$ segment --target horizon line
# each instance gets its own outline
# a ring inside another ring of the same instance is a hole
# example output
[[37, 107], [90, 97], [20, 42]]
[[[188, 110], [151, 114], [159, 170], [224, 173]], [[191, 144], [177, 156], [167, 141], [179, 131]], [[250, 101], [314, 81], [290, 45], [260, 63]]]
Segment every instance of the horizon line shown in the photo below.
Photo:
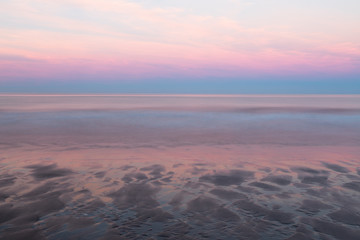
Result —
[[129, 97], [134, 96], [143, 97], [150, 96], [157, 97], [155, 96], [164, 97], [168, 96], [185, 97], [201, 97], [205, 96], [222, 97], [232, 97], [251, 96], [256, 97], [254, 96], [270, 97], [275, 96], [280, 97], [295, 96], [299, 97], [303, 96], [305, 97], [309, 96], [316, 97], [316, 96], [323, 97], [328, 96], [349, 97], [353, 96], [354, 97], [359, 97], [360, 94], [354, 93], [348, 93], [350, 94], [342, 93], [334, 93], [330, 94], [326, 93], [268, 93], [264, 94], [258, 93], [247, 93], [235, 94], [213, 93], [209, 94], [205, 93], [22, 93], [18, 92], [10, 93], [12, 92], [2, 93], [0, 91], [0, 96], [30, 96], [28, 97], [35, 96], [59, 96], [57, 97], [66, 96], [112, 96], [116, 97], [117, 96], [122, 97], [120, 96]]

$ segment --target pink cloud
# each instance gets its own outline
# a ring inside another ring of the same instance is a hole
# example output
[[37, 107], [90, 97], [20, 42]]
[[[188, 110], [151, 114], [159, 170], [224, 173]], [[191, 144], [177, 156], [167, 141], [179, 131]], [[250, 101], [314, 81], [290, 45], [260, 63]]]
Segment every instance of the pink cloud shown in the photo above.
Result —
[[[40, 0], [36, 1], [15, 1], [5, 6], [0, 13], [16, 12], [22, 20], [32, 25], [41, 27], [1, 28], [0, 51], [1, 56], [19, 56], [11, 58], [0, 58], [0, 74], [2, 78], [31, 76], [35, 78], [65, 77], [74, 76], [85, 77], [105, 75], [123, 79], [127, 78], [138, 79], [150, 76], [155, 77], [166, 77], [180, 75], [196, 77], [212, 76], [221, 77], [234, 77], [260, 73], [265, 74], [327, 72], [355, 72], [359, 70], [360, 46], [350, 41], [345, 41], [334, 35], [322, 35], [299, 33], [290, 30], [286, 27], [276, 31], [271, 28], [260, 27], [256, 28], [245, 27], [239, 22], [224, 16], [209, 16], [189, 14], [182, 9], [172, 8], [147, 8], [140, 4], [127, 1], [89, 1], [82, 0], [50, 1]], [[87, 18], [71, 18], [61, 15], [57, 10], [64, 6], [98, 18], [94, 20]], [[33, 2], [46, 7], [50, 11], [42, 12]], [[23, 63], [23, 59], [34, 60]]]

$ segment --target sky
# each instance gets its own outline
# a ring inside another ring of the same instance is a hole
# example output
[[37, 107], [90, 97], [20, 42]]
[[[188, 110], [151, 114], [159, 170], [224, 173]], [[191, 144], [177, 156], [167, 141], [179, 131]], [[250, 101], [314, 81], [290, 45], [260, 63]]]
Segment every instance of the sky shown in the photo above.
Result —
[[360, 0], [201, 0], [24, 0], [0, 0], [0, 92], [109, 93], [302, 93], [360, 93]]

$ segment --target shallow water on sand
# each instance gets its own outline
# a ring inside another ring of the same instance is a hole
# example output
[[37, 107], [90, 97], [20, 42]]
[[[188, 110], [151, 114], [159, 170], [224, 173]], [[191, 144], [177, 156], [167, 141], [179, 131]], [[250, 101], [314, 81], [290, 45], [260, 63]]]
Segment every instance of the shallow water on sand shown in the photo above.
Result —
[[360, 96], [276, 96], [152, 95], [47, 95], [1, 95], [0, 100], [0, 239], [360, 239]]

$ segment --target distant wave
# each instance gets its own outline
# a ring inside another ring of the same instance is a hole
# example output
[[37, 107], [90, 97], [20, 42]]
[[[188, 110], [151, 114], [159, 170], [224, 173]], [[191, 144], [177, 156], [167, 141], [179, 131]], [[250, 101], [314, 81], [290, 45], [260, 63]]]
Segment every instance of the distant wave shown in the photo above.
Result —
[[77, 107], [79, 106], [70, 107], [72, 106], [66, 107], [56, 106], [47, 108], [34, 106], [36, 107], [30, 108], [0, 108], [0, 112], [61, 112], [84, 111], [89, 112], [93, 111], [96, 112], [100, 112], [135, 111], [170, 111], [177, 112], [175, 111], [186, 112], [211, 112], [234, 113], [262, 114], [287, 113], [302, 113], [325, 114], [360, 114], [360, 108], [344, 108], [304, 107], [224, 107], [218, 106], [214, 107], [204, 106], [206, 107], [190, 106], [152, 106], [130, 107], [109, 107], [103, 106], [99, 107], [89, 106]]
[[258, 114], [285, 113], [291, 114], [296, 113], [331, 114], [360, 114], [360, 96], [348, 95], [331, 96], [329, 95], [311, 95], [307, 96], [299, 95], [286, 96], [278, 95], [273, 96], [265, 95], [178, 95], [0, 95], [0, 112], [48, 112], [81, 111], [94, 111], [98, 112], [115, 111], [137, 111], [202, 112], [244, 113]]

